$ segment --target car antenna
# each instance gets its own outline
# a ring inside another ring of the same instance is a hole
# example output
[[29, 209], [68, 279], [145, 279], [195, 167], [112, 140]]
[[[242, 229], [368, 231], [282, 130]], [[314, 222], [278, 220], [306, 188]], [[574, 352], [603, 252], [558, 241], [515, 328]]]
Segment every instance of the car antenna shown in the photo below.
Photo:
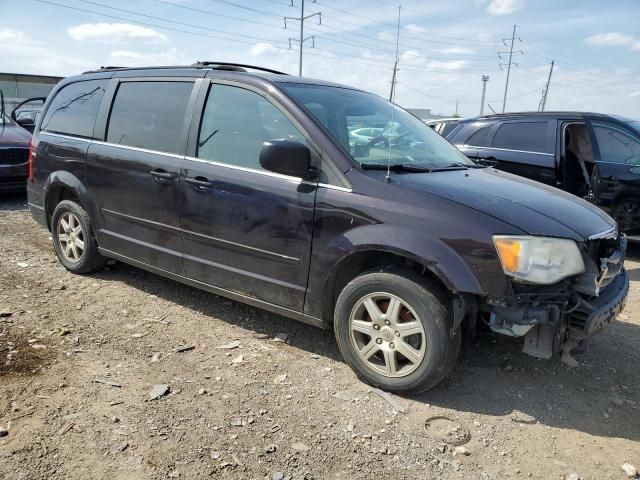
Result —
[[[399, 59], [399, 47], [400, 25], [401, 5], [398, 5], [398, 16], [396, 38], [395, 63], [394, 64], [393, 75], [391, 83], [391, 87], [390, 100], [392, 104], [391, 127], [392, 129], [394, 125], [395, 101], [394, 103], [395, 92], [395, 88], [397, 81], [397, 67]], [[391, 144], [390, 139], [387, 139], [388, 157], [387, 173], [385, 179], [386, 183], [390, 182], [391, 153]]]

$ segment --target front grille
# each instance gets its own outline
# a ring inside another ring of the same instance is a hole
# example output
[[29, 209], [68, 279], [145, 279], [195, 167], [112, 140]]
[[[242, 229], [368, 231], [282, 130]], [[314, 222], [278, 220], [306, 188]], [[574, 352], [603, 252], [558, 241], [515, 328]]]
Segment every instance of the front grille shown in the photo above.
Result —
[[19, 165], [24, 164], [28, 162], [29, 148], [19, 147], [17, 148], [0, 148], [0, 165]]

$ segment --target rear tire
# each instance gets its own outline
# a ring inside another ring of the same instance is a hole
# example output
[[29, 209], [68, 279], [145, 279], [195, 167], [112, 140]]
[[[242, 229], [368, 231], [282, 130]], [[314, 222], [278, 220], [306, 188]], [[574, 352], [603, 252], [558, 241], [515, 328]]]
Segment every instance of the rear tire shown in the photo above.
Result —
[[90, 218], [86, 211], [76, 202], [69, 200], [63, 200], [56, 207], [52, 215], [51, 226], [52, 239], [55, 252], [61, 264], [68, 270], [74, 273], [81, 274], [100, 270], [105, 266], [107, 259], [99, 253]]
[[619, 225], [619, 230], [622, 232], [634, 232], [640, 228], [640, 200], [633, 198], [623, 198], [613, 207], [612, 215]]
[[362, 274], [345, 286], [336, 303], [334, 321], [337, 343], [343, 357], [361, 380], [373, 386], [389, 391], [404, 394], [421, 392], [432, 388], [448, 375], [456, 362], [460, 350], [461, 335], [459, 330], [451, 339], [450, 330], [449, 311], [438, 287], [412, 272], [397, 269]]

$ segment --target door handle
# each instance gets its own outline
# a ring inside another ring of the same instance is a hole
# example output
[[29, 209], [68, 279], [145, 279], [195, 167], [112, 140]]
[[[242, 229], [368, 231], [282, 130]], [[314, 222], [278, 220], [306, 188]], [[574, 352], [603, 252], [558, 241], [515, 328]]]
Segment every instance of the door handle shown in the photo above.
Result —
[[204, 177], [199, 176], [197, 177], [189, 177], [185, 178], [185, 182], [194, 188], [199, 191], [205, 191], [214, 185], [213, 183]]
[[149, 172], [152, 176], [153, 176], [155, 180], [162, 183], [163, 182], [167, 182], [176, 178], [178, 173], [174, 172], [167, 172], [166, 170], [160, 169], [155, 169]]

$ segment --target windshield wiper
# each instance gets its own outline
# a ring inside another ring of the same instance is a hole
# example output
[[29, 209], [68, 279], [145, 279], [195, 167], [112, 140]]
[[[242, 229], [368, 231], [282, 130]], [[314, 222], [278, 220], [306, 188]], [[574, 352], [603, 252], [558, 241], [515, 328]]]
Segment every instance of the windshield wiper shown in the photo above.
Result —
[[434, 169], [424, 166], [412, 164], [393, 164], [389, 165], [383, 164], [361, 163], [361, 168], [368, 170], [382, 170], [386, 171], [388, 169], [395, 172], [423, 173], [428, 172], [434, 171]]

